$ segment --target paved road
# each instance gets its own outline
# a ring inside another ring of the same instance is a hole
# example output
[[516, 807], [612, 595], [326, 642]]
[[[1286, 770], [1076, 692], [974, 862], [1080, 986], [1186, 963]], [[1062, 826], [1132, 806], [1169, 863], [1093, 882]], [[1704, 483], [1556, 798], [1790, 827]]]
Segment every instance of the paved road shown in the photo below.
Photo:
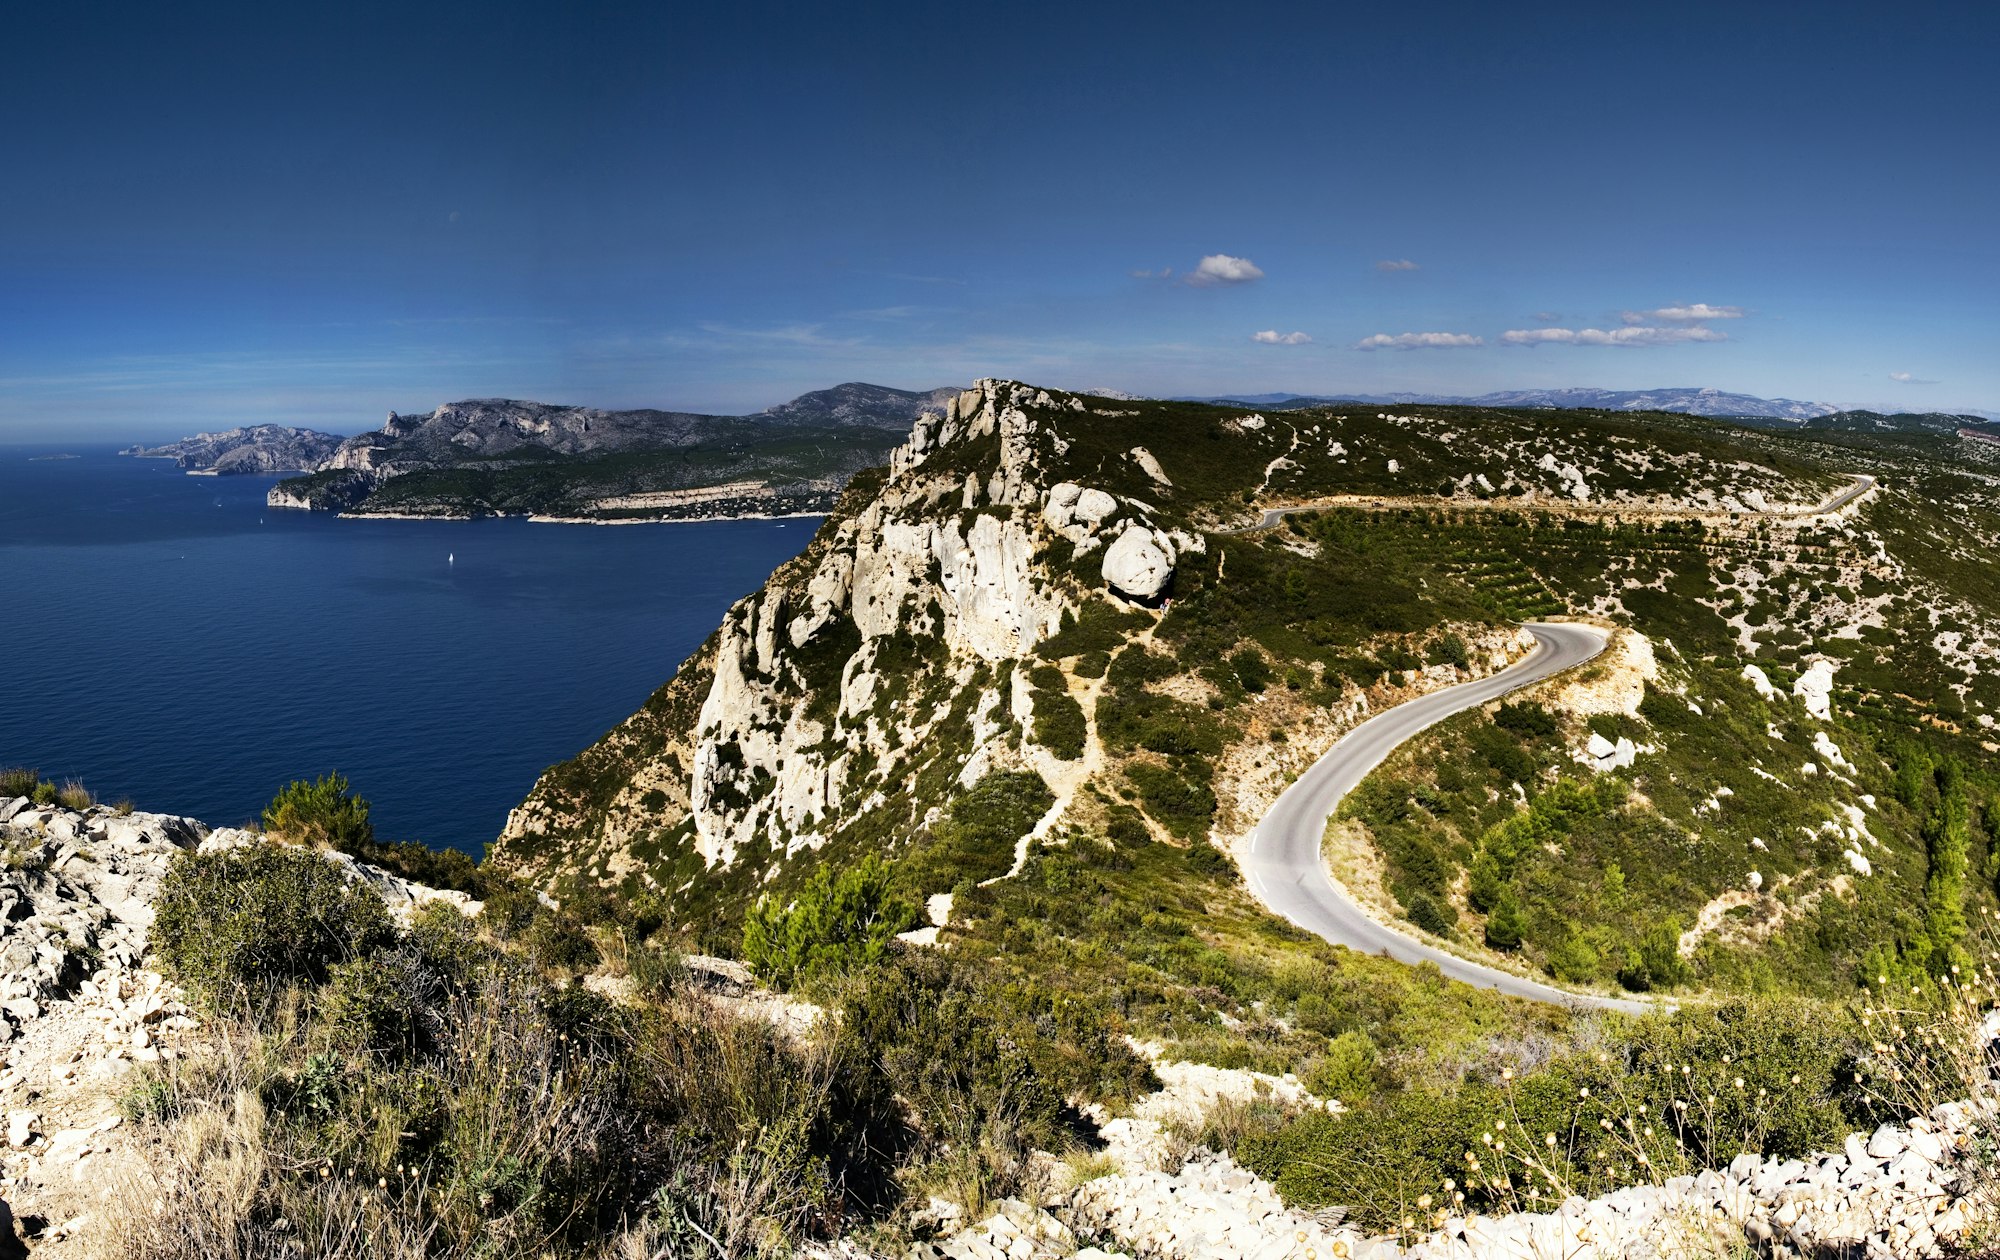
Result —
[[1423, 508], [1446, 507], [1462, 510], [1515, 511], [1554, 506], [1569, 515], [1629, 515], [1636, 512], [1664, 516], [1711, 517], [1758, 515], [1786, 518], [1810, 517], [1834, 513], [1874, 489], [1879, 481], [1873, 475], [1853, 474], [1852, 484], [1811, 508], [1732, 513], [1719, 509], [1687, 509], [1657, 508], [1645, 503], [1547, 501], [1531, 502], [1509, 499], [1463, 501], [1385, 496], [1345, 496], [1330, 501], [1264, 510], [1257, 524], [1221, 532], [1243, 535], [1275, 527], [1293, 513], [1323, 511], [1332, 506], [1398, 508]]
[[1333, 943], [1411, 964], [1431, 962], [1450, 978], [1529, 999], [1637, 1012], [1649, 1009], [1647, 1002], [1577, 994], [1481, 965], [1436, 948], [1373, 919], [1331, 880], [1321, 849], [1327, 823], [1337, 804], [1400, 744], [1443, 719], [1595, 658], [1605, 647], [1608, 635], [1598, 628], [1579, 624], [1535, 623], [1526, 627], [1539, 644], [1529, 656], [1493, 676], [1449, 687], [1379, 713], [1348, 733], [1284, 792], [1253, 833], [1246, 875], [1252, 891], [1274, 912]]

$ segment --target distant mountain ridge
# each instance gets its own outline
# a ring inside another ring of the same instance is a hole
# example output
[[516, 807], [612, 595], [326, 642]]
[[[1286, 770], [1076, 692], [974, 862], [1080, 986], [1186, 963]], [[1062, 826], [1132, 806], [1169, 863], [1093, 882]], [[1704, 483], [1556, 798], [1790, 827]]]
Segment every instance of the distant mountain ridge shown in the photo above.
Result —
[[450, 517], [513, 514], [623, 520], [819, 510], [857, 470], [882, 461], [924, 411], [939, 411], [956, 390], [911, 391], [853, 382], [806, 394], [754, 415], [728, 416], [650, 409], [616, 410], [498, 398], [467, 399], [418, 414], [390, 413], [382, 428], [349, 438], [311, 467], [311, 474], [273, 487], [270, 506], [380, 514]]
[[1394, 405], [1468, 405], [1493, 407], [1587, 409], [1614, 411], [1660, 411], [1719, 418], [1752, 417], [1800, 421], [1838, 413], [1841, 409], [1833, 404], [1789, 399], [1769, 399], [1696, 386], [1630, 391], [1572, 387], [1555, 389], [1500, 391], [1474, 396], [1421, 393], [1347, 394], [1320, 396], [1277, 393], [1212, 397], [1190, 401], [1230, 402], [1286, 410], [1343, 402]]
[[343, 441], [340, 435], [274, 424], [261, 424], [196, 435], [156, 447], [135, 445], [119, 453], [144, 458], [172, 458], [189, 473], [238, 474], [264, 474], [313, 470], [330, 457]]

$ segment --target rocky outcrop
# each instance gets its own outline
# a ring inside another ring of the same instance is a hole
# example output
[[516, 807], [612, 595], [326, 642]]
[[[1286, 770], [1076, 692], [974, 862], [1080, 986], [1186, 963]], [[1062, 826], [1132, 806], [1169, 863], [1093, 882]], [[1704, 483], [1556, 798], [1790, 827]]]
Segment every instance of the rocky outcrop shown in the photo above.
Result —
[[[749, 845], [791, 853], [824, 842], [830, 825], [851, 817], [855, 762], [863, 755], [888, 766], [907, 759], [944, 715], [883, 705], [886, 693], [907, 691], [910, 677], [888, 678], [884, 659], [897, 641], [917, 635], [934, 648], [929, 670], [955, 687], [970, 685], [979, 666], [1023, 657], [1058, 626], [1066, 603], [1038, 563], [1038, 430], [1012, 399], [1013, 385], [989, 381], [950, 399], [943, 414], [922, 416], [891, 460], [890, 476], [871, 501], [813, 550], [802, 590], [775, 583], [732, 609], [719, 634], [713, 679], [696, 720], [689, 799], [697, 849], [708, 866], [728, 865]], [[988, 468], [963, 469], [950, 456], [960, 444], [998, 438], [998, 461]], [[850, 626], [859, 644], [839, 662], [818, 660], [837, 625]], [[820, 714], [794, 700], [823, 687], [837, 692], [838, 700]], [[939, 512], [953, 501], [973, 514]]]
[[1136, 525], [1123, 531], [1107, 550], [1102, 565], [1102, 573], [1106, 584], [1134, 600], [1149, 601], [1157, 599], [1166, 591], [1174, 573], [1175, 553], [1171, 539], [1164, 533]]
[[[177, 853], [267, 842], [255, 832], [211, 829], [191, 819], [154, 813], [121, 813], [100, 807], [80, 811], [13, 798], [0, 801], [0, 1066], [0, 1113], [4, 1113], [9, 1160], [2, 1201], [28, 1229], [40, 1255], [112, 1255], [93, 1232], [107, 1196], [136, 1165], [144, 1135], [124, 1123], [119, 1104], [135, 1067], [177, 1059], [211, 1044], [177, 988], [148, 965], [147, 938], [160, 885]], [[324, 854], [349, 880], [374, 887], [399, 917], [428, 901], [444, 899], [468, 914], [479, 908], [462, 894], [420, 886], [341, 854]], [[0, 1255], [14, 1236], [0, 1232]]]
[[[804, 554], [729, 612], [705, 656], [707, 675], [685, 666], [669, 689], [688, 710], [687, 726], [665, 730], [644, 717], [607, 741], [643, 756], [596, 818], [583, 813], [553, 773], [511, 818], [497, 849], [504, 862], [545, 848], [559, 835], [573, 863], [578, 848], [599, 851], [609, 863], [641, 838], [681, 827], [707, 870], [782, 861], [816, 847], [878, 808], [914, 809], [905, 785], [928, 768], [943, 782], [1028, 764], [1028, 702], [1003, 685], [1096, 589], [1152, 603], [1166, 593], [1177, 558], [1207, 547], [1201, 536], [1158, 524], [1157, 508], [1127, 494], [1050, 476], [1072, 443], [1053, 419], [1083, 409], [1082, 400], [1010, 381], [984, 380], [917, 419], [880, 480], [852, 493]], [[1055, 557], [1065, 540], [1072, 557], [1102, 550], [1103, 579], [1064, 572]], [[923, 825], [920, 807], [901, 824]]]
[[303, 428], [264, 424], [197, 435], [157, 447], [134, 446], [119, 453], [144, 458], [170, 458], [190, 473], [233, 474], [265, 474], [302, 472], [316, 469], [338, 449], [342, 442], [341, 436]]

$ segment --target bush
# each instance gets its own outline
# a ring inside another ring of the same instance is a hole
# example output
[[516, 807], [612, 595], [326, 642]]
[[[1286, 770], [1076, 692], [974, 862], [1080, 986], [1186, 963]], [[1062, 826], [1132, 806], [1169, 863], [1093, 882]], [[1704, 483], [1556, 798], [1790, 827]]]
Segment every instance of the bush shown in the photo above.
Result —
[[80, 781], [73, 778], [66, 781], [56, 793], [56, 802], [68, 809], [78, 811], [90, 809], [95, 803], [95, 799]]
[[537, 914], [521, 937], [530, 955], [539, 966], [556, 971], [575, 971], [595, 966], [600, 959], [600, 952], [587, 930], [574, 914], [560, 910]]
[[1455, 632], [1445, 634], [1430, 644], [1429, 655], [1432, 663], [1447, 664], [1463, 669], [1470, 669], [1471, 661], [1469, 648], [1464, 638]]
[[1087, 735], [1087, 720], [1081, 705], [1064, 690], [1038, 688], [1033, 696], [1033, 738], [1061, 760], [1076, 761], [1084, 755]]
[[1361, 1105], [1373, 1096], [1381, 1083], [1380, 1054], [1374, 1040], [1365, 1032], [1353, 1030], [1339, 1034], [1330, 1041], [1324, 1054], [1306, 1076], [1307, 1087], [1319, 1097], [1337, 1100], [1350, 1107]]
[[1555, 719], [1546, 708], [1531, 701], [1503, 703], [1494, 716], [1494, 724], [1525, 739], [1552, 740], [1558, 736], [1559, 728]]
[[1054, 802], [1054, 795], [1037, 772], [992, 771], [952, 800], [945, 815], [899, 867], [897, 883], [913, 895], [922, 896], [951, 890], [963, 880], [977, 881], [1004, 874], [1012, 867], [1018, 841], [1032, 830]]
[[1234, 679], [1246, 693], [1260, 694], [1268, 688], [1272, 678], [1272, 670], [1263, 655], [1251, 649], [1244, 649], [1231, 656], [1227, 661]]
[[1173, 769], [1149, 764], [1139, 763], [1126, 766], [1126, 774], [1136, 789], [1146, 811], [1175, 836], [1190, 840], [1205, 837], [1217, 805], [1213, 792], [1206, 784], [1194, 781]]
[[1519, 947], [1525, 931], [1524, 917], [1516, 897], [1510, 889], [1502, 893], [1493, 907], [1484, 929], [1484, 940], [1489, 947], [1502, 950], [1512, 950]]
[[1425, 892], [1418, 891], [1411, 894], [1406, 905], [1406, 913], [1409, 921], [1426, 932], [1442, 937], [1448, 937], [1454, 934], [1457, 924], [1457, 915], [1451, 908]]
[[265, 830], [295, 844], [324, 846], [342, 850], [374, 841], [368, 802], [351, 792], [348, 780], [336, 772], [311, 782], [296, 780], [279, 791], [262, 813]]
[[1191, 868], [1200, 873], [1212, 877], [1223, 876], [1234, 877], [1235, 865], [1229, 857], [1204, 838], [1193, 841], [1189, 846], [1188, 861]]
[[40, 782], [38, 771], [31, 769], [14, 767], [0, 769], [0, 799], [9, 799], [33, 796]]
[[263, 1009], [290, 983], [322, 983], [336, 965], [357, 959], [395, 936], [385, 904], [371, 888], [349, 885], [334, 865], [310, 850], [270, 845], [205, 853], [185, 851], [176, 856], [161, 885], [150, 940], [167, 968], [206, 1007], [216, 1011], [244, 1001]]
[[[1363, 1229], [1393, 1229], [1421, 1195], [1439, 1193], [1448, 1178], [1465, 1178], [1469, 1150], [1489, 1158], [1485, 1176], [1464, 1179], [1465, 1213], [1512, 1210], [1519, 1187], [1489, 1174], [1513, 1172], [1482, 1147], [1503, 1120], [1510, 1132], [1562, 1135], [1552, 1147], [1535, 1149], [1563, 1185], [1560, 1192], [1593, 1195], [1609, 1190], [1629, 1159], [1630, 1135], [1616, 1122], [1632, 1116], [1676, 1117], [1653, 1134], [1655, 1171], [1663, 1176], [1685, 1169], [1721, 1167], [1743, 1151], [1784, 1159], [1835, 1147], [1845, 1133], [1874, 1125], [1878, 1114], [1853, 1068], [1858, 1045], [1846, 1021], [1808, 1003], [1737, 1004], [1647, 1017], [1590, 1052], [1570, 1052], [1501, 1080], [1477, 1073], [1447, 1089], [1411, 1088], [1380, 1092], [1339, 1114], [1309, 1113], [1277, 1132], [1248, 1135], [1236, 1153], [1243, 1165], [1275, 1182], [1287, 1202], [1303, 1206], [1341, 1204]], [[1342, 1064], [1366, 1062], [1361, 1045], [1342, 1049]], [[1337, 1069], [1325, 1065], [1313, 1074], [1314, 1083], [1331, 1086]]]
[[913, 906], [891, 891], [888, 867], [872, 854], [860, 864], [835, 876], [827, 866], [820, 866], [809, 883], [790, 904], [781, 906], [769, 893], [761, 897], [745, 918], [742, 948], [743, 961], [761, 977], [782, 989], [843, 973], [882, 959], [895, 935], [909, 928], [917, 916]]
[[1552, 973], [1559, 979], [1576, 984], [1591, 984], [1598, 979], [1602, 966], [1602, 956], [1581, 931], [1572, 924], [1567, 934], [1549, 953], [1548, 965]]

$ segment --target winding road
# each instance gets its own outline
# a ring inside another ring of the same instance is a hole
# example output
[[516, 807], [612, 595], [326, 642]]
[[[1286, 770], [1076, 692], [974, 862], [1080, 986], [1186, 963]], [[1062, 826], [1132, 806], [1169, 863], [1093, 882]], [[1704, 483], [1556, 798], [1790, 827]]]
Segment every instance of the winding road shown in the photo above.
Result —
[[[1373, 918], [1332, 879], [1322, 852], [1327, 823], [1342, 799], [1401, 744], [1439, 721], [1591, 660], [1605, 649], [1608, 632], [1592, 626], [1572, 623], [1530, 623], [1526, 627], [1538, 644], [1532, 654], [1494, 675], [1440, 690], [1377, 714], [1348, 733], [1286, 789], [1253, 832], [1245, 872], [1251, 891], [1272, 911], [1332, 943], [1410, 964], [1434, 963], [1448, 978], [1537, 1001], [1636, 1012], [1652, 1009], [1656, 1003], [1573, 992], [1461, 958]], [[1852, 483], [1812, 508], [1773, 510], [1750, 514], [1775, 517], [1814, 517], [1837, 512], [1878, 488], [1876, 476], [1852, 473]], [[1265, 510], [1258, 524], [1234, 532], [1245, 533], [1276, 526], [1291, 512], [1322, 510], [1324, 502]], [[1634, 504], [1564, 505], [1565, 510], [1616, 513], [1646, 510]], [[1404, 501], [1353, 495], [1342, 503], [1380, 507], [1404, 506]], [[1522, 506], [1503, 502], [1480, 502], [1487, 509]]]
[[1604, 650], [1609, 634], [1593, 625], [1533, 622], [1525, 627], [1538, 643], [1533, 653], [1494, 675], [1446, 688], [1381, 712], [1350, 731], [1284, 791], [1252, 835], [1245, 875], [1254, 894], [1272, 911], [1332, 943], [1410, 964], [1433, 963], [1449, 978], [1537, 1001], [1637, 1012], [1653, 1008], [1644, 1001], [1575, 993], [1476, 963], [1430, 945], [1370, 917], [1331, 877], [1322, 852], [1328, 819], [1343, 798], [1402, 743], [1444, 719], [1591, 660]]

